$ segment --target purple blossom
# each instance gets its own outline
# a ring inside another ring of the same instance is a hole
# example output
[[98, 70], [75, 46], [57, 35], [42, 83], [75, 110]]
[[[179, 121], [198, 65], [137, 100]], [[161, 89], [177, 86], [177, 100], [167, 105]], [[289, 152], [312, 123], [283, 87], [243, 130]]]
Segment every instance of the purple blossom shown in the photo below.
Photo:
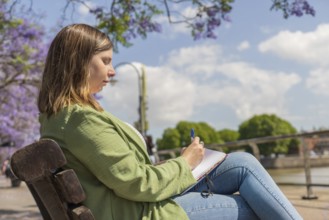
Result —
[[315, 12], [314, 8], [310, 6], [308, 2], [304, 1], [303, 3], [302, 10], [305, 11], [306, 14], [311, 14], [309, 15], [315, 16]]
[[[161, 32], [161, 25], [153, 19], [154, 16], [160, 13], [155, 6], [146, 1], [132, 0], [128, 2], [119, 1], [113, 4], [109, 12], [102, 11], [100, 16], [96, 17], [100, 20], [98, 27], [109, 34], [114, 44], [114, 49], [117, 50], [117, 42], [119, 42], [125, 46], [131, 45], [131, 40], [139, 36], [139, 37], [146, 38], [147, 34], [154, 32]], [[90, 11], [95, 14], [96, 14], [96, 11]]]
[[[209, 38], [216, 39], [216, 35], [215, 32], [220, 25], [221, 25], [222, 21], [231, 22], [229, 15], [232, 9], [231, 4], [235, 1], [225, 1], [209, 0], [207, 6], [200, 1], [195, 1], [194, 4], [197, 5], [198, 10], [196, 14], [195, 19], [191, 22], [189, 22], [189, 26], [191, 29], [194, 40], [197, 40], [205, 38]], [[273, 0], [273, 3], [271, 9], [279, 10], [283, 11], [285, 19], [291, 16], [295, 16], [300, 17], [305, 14], [315, 16], [315, 11], [306, 0]]]
[[[38, 111], [36, 104], [36, 100], [38, 91], [37, 87], [40, 81], [42, 72], [42, 65], [45, 58], [47, 47], [43, 42], [44, 32], [42, 27], [33, 22], [31, 18], [18, 17], [14, 10], [9, 15], [8, 7], [10, 6], [7, 0], [0, 0], [0, 15], [1, 13], [0, 21], [2, 25], [0, 35], [0, 44], [1, 48], [0, 53], [0, 116], [0, 144], [4, 142], [14, 142], [16, 147], [20, 147], [37, 139], [39, 134]], [[21, 10], [18, 14], [24, 14]]]
[[309, 15], [315, 16], [315, 11], [313, 7], [306, 1], [308, 0], [295, 0], [291, 3], [287, 0], [273, 0], [273, 4], [271, 8], [272, 9], [279, 10], [283, 11], [283, 14], [284, 18], [287, 18], [291, 16], [295, 16], [300, 17], [304, 15], [304, 14]]
[[153, 23], [153, 28], [155, 32], [162, 32], [162, 28], [161, 24], [157, 23]]
[[205, 22], [197, 21], [195, 24], [195, 28], [199, 30], [203, 29], [205, 24], [203, 23]]
[[103, 9], [99, 7], [98, 7], [94, 9], [90, 9], [89, 12], [95, 14], [103, 13]]
[[220, 10], [216, 7], [211, 7], [207, 9], [206, 10], [207, 16], [210, 17], [215, 17], [218, 13]]

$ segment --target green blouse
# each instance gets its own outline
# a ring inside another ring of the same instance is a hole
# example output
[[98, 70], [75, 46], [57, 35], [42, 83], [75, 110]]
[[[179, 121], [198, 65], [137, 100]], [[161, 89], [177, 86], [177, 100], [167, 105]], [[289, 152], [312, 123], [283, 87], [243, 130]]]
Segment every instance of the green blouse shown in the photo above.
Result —
[[68, 161], [67, 167], [75, 170], [87, 196], [85, 203], [92, 211], [97, 220], [108, 220], [159, 219], [163, 220], [180, 219], [189, 219], [183, 209], [170, 198], [182, 192], [188, 187], [196, 182], [187, 163], [181, 156], [160, 165], [152, 165], [143, 142], [136, 132], [128, 125], [114, 116], [107, 112], [99, 112], [89, 107], [75, 105], [64, 109], [48, 119], [46, 115], [41, 114], [39, 118], [41, 138], [50, 138], [56, 141], [62, 149]]

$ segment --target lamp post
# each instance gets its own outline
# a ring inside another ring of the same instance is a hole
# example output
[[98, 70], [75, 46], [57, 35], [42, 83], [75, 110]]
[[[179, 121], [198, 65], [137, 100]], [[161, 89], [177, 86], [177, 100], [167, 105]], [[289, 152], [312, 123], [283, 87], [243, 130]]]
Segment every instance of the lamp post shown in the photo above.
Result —
[[[146, 120], [146, 86], [145, 73], [145, 69], [143, 65], [142, 64], [141, 71], [132, 63], [128, 62], [121, 62], [114, 66], [114, 70], [121, 66], [126, 65], [133, 67], [133, 68], [137, 74], [138, 78], [139, 101], [138, 114], [139, 112], [139, 119], [136, 127], [144, 137], [146, 136], [146, 132], [148, 128], [148, 124]], [[113, 84], [118, 81], [112, 78], [111, 81]]]

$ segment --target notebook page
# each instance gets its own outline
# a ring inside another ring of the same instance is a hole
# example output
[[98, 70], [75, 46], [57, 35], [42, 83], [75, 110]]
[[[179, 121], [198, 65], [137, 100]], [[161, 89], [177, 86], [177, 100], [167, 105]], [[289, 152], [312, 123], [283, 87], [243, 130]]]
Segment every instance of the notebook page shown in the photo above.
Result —
[[209, 149], [206, 148], [204, 157], [200, 164], [192, 171], [193, 176], [198, 180], [205, 174], [209, 172], [212, 169], [219, 163], [225, 159], [226, 155], [226, 153]]

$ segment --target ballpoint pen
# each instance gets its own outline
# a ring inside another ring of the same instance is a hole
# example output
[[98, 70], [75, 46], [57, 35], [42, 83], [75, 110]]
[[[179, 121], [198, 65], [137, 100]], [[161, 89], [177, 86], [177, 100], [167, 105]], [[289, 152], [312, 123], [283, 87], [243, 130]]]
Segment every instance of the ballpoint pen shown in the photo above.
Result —
[[191, 141], [193, 141], [193, 140], [195, 136], [195, 132], [193, 128], [192, 128], [190, 132]]

